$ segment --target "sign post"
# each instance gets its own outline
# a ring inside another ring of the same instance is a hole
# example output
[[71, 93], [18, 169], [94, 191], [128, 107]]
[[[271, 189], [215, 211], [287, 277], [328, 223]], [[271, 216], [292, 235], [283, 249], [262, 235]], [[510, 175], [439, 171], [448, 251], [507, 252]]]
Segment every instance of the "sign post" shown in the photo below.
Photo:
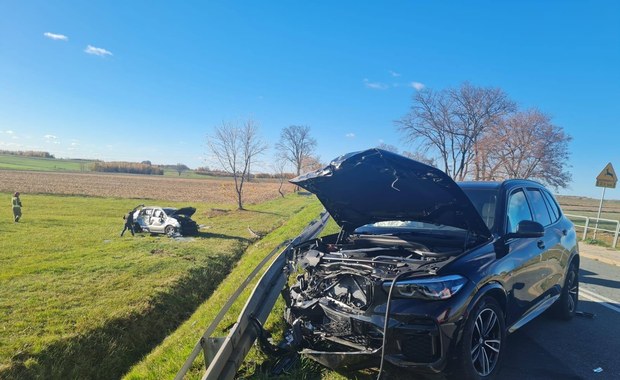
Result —
[[596, 178], [596, 186], [603, 188], [602, 196], [600, 201], [597, 215], [597, 219], [594, 232], [593, 239], [597, 239], [596, 238], [597, 231], [605, 193], [606, 188], [615, 188], [617, 181], [617, 176], [613, 167], [611, 163], [608, 163], [598, 176]]

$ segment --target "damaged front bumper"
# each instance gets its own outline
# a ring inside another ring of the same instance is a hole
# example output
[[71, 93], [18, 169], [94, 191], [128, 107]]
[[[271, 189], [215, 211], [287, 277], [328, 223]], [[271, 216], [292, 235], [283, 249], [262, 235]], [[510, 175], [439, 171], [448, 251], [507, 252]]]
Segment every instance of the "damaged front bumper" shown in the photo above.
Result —
[[[397, 366], [415, 369], [424, 369], [434, 372], [440, 372], [445, 366], [450, 348], [454, 339], [458, 324], [452, 323], [439, 324], [430, 318], [421, 318], [408, 323], [396, 322], [387, 331], [385, 354], [385, 360]], [[381, 346], [376, 347], [365, 345], [374, 339], [377, 344], [382, 339], [381, 326], [343, 315], [338, 322], [344, 325], [348, 323], [357, 330], [366, 330], [369, 334], [351, 335], [342, 337], [316, 332], [309, 336], [307, 330], [305, 336], [309, 340], [322, 342], [317, 347], [329, 347], [325, 349], [307, 348], [299, 351], [303, 354], [331, 369], [352, 369], [375, 366], [379, 363], [381, 352]]]

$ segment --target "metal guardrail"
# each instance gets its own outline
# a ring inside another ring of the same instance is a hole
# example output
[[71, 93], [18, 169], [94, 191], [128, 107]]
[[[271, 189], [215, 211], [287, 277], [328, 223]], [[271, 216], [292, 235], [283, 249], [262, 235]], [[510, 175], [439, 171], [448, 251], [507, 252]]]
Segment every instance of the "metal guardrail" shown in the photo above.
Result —
[[[265, 322], [287, 280], [285, 269], [288, 254], [295, 245], [315, 237], [323, 230], [330, 215], [325, 210], [317, 220], [312, 221], [294, 240], [282, 243], [266, 256], [242, 283], [220, 311], [201, 337], [177, 374], [174, 380], [182, 380], [190, 369], [198, 356], [203, 353], [206, 367], [206, 371], [202, 377], [203, 380], [233, 379], [253, 343], [257, 337], [257, 332], [252, 323], [252, 319], [257, 319], [261, 324]], [[279, 251], [277, 256], [258, 282], [235, 323], [225, 338], [211, 336], [223, 318], [247, 286], [260, 271]]]
[[[597, 233], [599, 231], [608, 233], [613, 234], [613, 241], [611, 245], [615, 249], [617, 245], [620, 232], [620, 221], [616, 220], [607, 219], [570, 214], [565, 214], [569, 219], [573, 220], [577, 219], [582, 220], [585, 222], [583, 225], [579, 224], [575, 224], [575, 228], [583, 228], [582, 240], [586, 240], [589, 229], [593, 230], [593, 239], [596, 239]], [[615, 229], [600, 228], [599, 225], [602, 221], [605, 224], [615, 224]], [[591, 225], [594, 223], [594, 226]]]

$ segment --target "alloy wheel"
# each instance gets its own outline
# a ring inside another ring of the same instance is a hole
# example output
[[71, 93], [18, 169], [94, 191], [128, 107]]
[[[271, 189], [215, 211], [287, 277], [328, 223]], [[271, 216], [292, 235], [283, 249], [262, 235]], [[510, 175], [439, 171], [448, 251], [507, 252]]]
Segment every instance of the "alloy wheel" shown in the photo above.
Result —
[[495, 311], [490, 308], [484, 308], [478, 315], [475, 322], [471, 345], [471, 357], [472, 363], [475, 369], [480, 376], [488, 376], [494, 369], [498, 361], [501, 347], [501, 328], [498, 316]]
[[576, 271], [572, 270], [569, 274], [569, 277], [567, 282], [568, 292], [567, 303], [568, 301], [568, 309], [570, 313], [574, 312], [575, 310], [578, 299], [578, 292], [579, 284], [577, 275]]

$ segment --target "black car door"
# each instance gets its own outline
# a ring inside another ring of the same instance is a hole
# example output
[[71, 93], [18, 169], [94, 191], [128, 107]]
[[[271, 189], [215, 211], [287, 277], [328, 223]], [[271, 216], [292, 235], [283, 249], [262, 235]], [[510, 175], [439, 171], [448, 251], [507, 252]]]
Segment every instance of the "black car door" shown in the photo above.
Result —
[[[544, 256], [547, 245], [544, 238], [514, 238], [507, 241], [508, 251], [507, 255], [502, 258], [503, 264], [511, 269], [506, 278], [506, 287], [509, 299], [506, 325], [509, 326], [534, 306], [543, 298], [545, 269]], [[524, 189], [519, 188], [509, 192], [506, 208], [506, 229], [505, 233], [516, 232], [518, 223], [524, 220], [534, 220], [533, 214]]]
[[534, 215], [534, 220], [538, 222], [545, 227], [545, 234], [542, 240], [545, 247], [542, 253], [543, 266], [541, 275], [544, 276], [539, 284], [544, 294], [553, 296], [559, 294], [564, 271], [562, 262], [566, 261], [567, 255], [561, 241], [565, 232], [559, 224], [558, 219], [550, 210], [542, 189], [537, 188], [527, 187], [526, 193]]

